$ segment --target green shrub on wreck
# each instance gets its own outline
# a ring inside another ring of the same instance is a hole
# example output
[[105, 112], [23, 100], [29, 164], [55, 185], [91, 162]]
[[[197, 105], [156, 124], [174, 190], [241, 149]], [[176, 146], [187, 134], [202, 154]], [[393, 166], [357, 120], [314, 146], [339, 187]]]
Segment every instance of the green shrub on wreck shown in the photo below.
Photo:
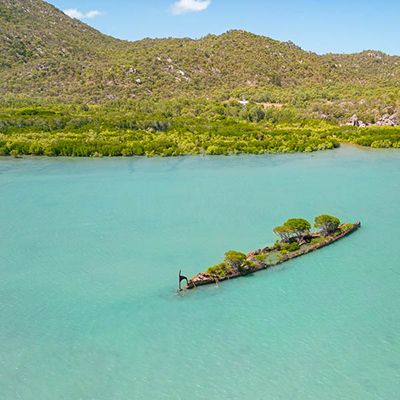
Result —
[[255, 259], [259, 262], [264, 263], [266, 259], [267, 254], [263, 253], [261, 253], [257, 255], [256, 254]]
[[237, 269], [239, 268], [241, 264], [243, 264], [246, 259], [246, 255], [243, 253], [236, 251], [232, 250], [225, 253], [225, 263], [229, 265], [233, 268]]
[[282, 250], [287, 250], [288, 252], [292, 252], [296, 251], [300, 249], [300, 246], [298, 242], [290, 242], [292, 243], [288, 243], [281, 246]]
[[343, 224], [339, 226], [340, 231], [342, 232], [347, 230], [351, 228], [353, 225], [349, 223], [345, 223], [347, 224]]
[[238, 271], [243, 275], [245, 275], [254, 271], [256, 266], [256, 263], [253, 261], [249, 260], [245, 260], [243, 263], [242, 262], [238, 268]]
[[208, 268], [207, 272], [211, 275], [216, 277], [220, 279], [224, 278], [232, 272], [232, 267], [226, 263], [224, 262], [223, 262]]
[[318, 237], [316, 238], [312, 238], [310, 242], [310, 244], [314, 245], [317, 244], [318, 244], [324, 241], [325, 239], [322, 237]]

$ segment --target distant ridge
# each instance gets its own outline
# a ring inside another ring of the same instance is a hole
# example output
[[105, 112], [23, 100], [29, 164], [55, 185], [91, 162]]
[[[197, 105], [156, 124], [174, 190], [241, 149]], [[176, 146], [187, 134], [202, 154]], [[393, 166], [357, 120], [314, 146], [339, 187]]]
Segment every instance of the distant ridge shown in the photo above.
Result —
[[119, 40], [105, 35], [77, 20], [72, 19], [53, 6], [41, 0], [0, 0], [0, 96], [21, 95], [32, 97], [55, 98], [68, 101], [76, 99], [99, 102], [116, 99], [137, 98], [162, 98], [196, 96], [210, 97], [223, 95], [228, 98], [231, 93], [250, 88], [255, 91], [271, 87], [291, 88], [300, 86], [309, 87], [321, 87], [329, 85], [396, 86], [400, 84], [400, 57], [387, 55], [381, 52], [372, 50], [348, 55], [335, 54], [319, 55], [303, 50], [291, 42], [282, 42], [240, 30], [233, 30], [220, 35], [208, 35], [200, 39], [145, 39], [133, 42]]

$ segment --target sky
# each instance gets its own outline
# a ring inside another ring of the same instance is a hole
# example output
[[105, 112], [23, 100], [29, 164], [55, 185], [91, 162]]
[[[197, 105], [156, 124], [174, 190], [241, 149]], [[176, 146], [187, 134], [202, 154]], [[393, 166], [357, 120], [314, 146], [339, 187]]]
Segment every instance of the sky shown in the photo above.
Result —
[[83, 21], [104, 33], [121, 39], [136, 40], [148, 37], [185, 37], [198, 38], [210, 33], [219, 34], [231, 29], [242, 29], [279, 40], [292, 41], [304, 49], [320, 53], [348, 53], [371, 49], [384, 51], [389, 54], [400, 55], [400, 0], [249, 0], [92, 0], [47, 0], [68, 14]]

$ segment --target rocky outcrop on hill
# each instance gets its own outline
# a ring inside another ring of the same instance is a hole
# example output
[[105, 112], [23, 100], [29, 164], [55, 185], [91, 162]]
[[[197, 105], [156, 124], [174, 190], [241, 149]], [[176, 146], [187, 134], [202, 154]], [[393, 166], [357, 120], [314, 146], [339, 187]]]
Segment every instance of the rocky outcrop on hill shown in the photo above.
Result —
[[395, 113], [391, 115], [389, 114], [385, 114], [381, 117], [374, 123], [363, 122], [361, 119], [359, 119], [357, 115], [353, 115], [350, 119], [348, 123], [345, 125], [352, 126], [360, 127], [375, 126], [400, 126], [398, 114], [396, 113]]
[[397, 126], [399, 125], [399, 121], [398, 114], [396, 113], [391, 115], [387, 114], [383, 115], [375, 124], [379, 126]]

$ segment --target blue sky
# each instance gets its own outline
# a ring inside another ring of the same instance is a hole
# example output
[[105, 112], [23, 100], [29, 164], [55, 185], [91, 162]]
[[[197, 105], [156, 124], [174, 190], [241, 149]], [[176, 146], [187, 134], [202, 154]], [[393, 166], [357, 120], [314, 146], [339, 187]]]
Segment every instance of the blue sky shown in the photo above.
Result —
[[84, 0], [47, 0], [54, 5], [79, 18], [104, 33], [123, 39], [134, 40], [146, 37], [188, 37], [197, 38], [210, 33], [219, 34], [230, 29], [243, 29], [280, 40], [291, 40], [305, 49], [319, 53], [334, 52], [354, 52], [369, 49], [381, 50], [391, 54], [400, 55], [400, 0], [328, 0], [187, 0]]

